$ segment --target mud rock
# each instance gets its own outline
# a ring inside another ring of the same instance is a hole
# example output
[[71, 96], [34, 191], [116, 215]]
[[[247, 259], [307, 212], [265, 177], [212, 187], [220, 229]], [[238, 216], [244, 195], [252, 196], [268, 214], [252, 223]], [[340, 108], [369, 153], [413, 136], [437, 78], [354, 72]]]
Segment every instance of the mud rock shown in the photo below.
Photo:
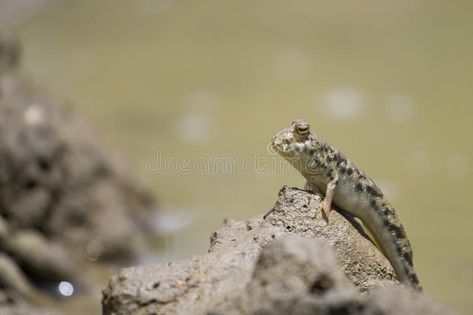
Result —
[[347, 277], [362, 291], [382, 285], [397, 282], [394, 271], [389, 262], [369, 240], [360, 225], [349, 215], [333, 211], [328, 225], [322, 216], [321, 196], [308, 193], [300, 190], [283, 187], [279, 193], [279, 197], [275, 207], [275, 211], [266, 218], [266, 224], [274, 225], [291, 234], [309, 238], [322, 238], [335, 248], [338, 262], [342, 267]]
[[380, 314], [393, 315], [414, 314], [437, 315], [453, 315], [458, 314], [435, 300], [417, 291], [411, 289], [389, 286], [384, 287], [380, 287], [373, 290], [365, 297], [361, 314], [371, 315]]
[[282, 240], [272, 241], [262, 249], [255, 266], [252, 277], [246, 288], [245, 293], [238, 297], [228, 306], [220, 310], [211, 312], [211, 314], [328, 314], [333, 314], [338, 311], [356, 312], [361, 308], [362, 299], [355, 287], [345, 276], [342, 270], [337, 263], [333, 248], [321, 239], [306, 239], [291, 237]]
[[255, 266], [252, 278], [241, 296], [208, 313], [212, 315], [222, 314], [231, 315], [270, 314], [279, 315], [287, 314], [302, 315], [307, 314], [330, 315], [342, 314], [351, 315], [379, 315], [423, 314], [428, 315], [454, 314], [448, 308], [416, 291], [409, 288], [386, 286], [375, 288], [367, 294], [360, 294], [344, 275], [335, 258], [332, 248], [322, 241], [315, 239], [305, 239], [289, 238], [278, 241], [274, 241], [263, 248]]
[[[279, 194], [275, 209], [265, 220], [261, 217], [255, 217], [245, 221], [226, 221], [225, 226], [212, 235], [209, 253], [189, 260], [162, 265], [124, 269], [111, 279], [103, 294], [103, 313], [108, 315], [135, 314], [203, 314], [212, 309], [234, 300], [249, 290], [247, 286], [251, 279], [259, 272], [253, 270], [262, 247], [270, 241], [291, 237], [316, 238], [333, 247], [340, 269], [338, 274], [331, 275], [336, 283], [342, 286], [341, 273], [345, 276], [360, 290], [365, 290], [382, 285], [397, 283], [389, 263], [370, 241], [363, 237], [353, 225], [340, 214], [333, 212], [328, 225], [322, 217], [322, 205], [320, 196], [302, 190], [283, 187]], [[324, 249], [319, 248], [304, 254], [313, 257], [320, 251], [325, 253]], [[260, 268], [266, 260], [263, 252], [256, 268]], [[329, 262], [333, 260], [329, 254], [323, 254]], [[329, 265], [314, 260], [313, 264]], [[351, 289], [348, 285], [344, 287], [348, 293]]]
[[250, 277], [254, 261], [256, 257], [258, 248], [250, 245], [245, 248], [232, 248], [226, 251], [218, 251], [205, 256], [195, 257], [187, 261], [170, 263], [158, 266], [149, 266], [123, 269], [119, 274], [113, 277], [103, 294], [103, 314], [179, 314], [203, 314], [208, 310], [208, 306], [220, 301], [232, 298], [239, 294]]
[[422, 294], [400, 286], [394, 278], [393, 271], [388, 262], [368, 239], [359, 232], [360, 227], [338, 213], [332, 212], [329, 225], [322, 217], [322, 200], [320, 196], [298, 189], [283, 187], [279, 194], [275, 209], [265, 220], [261, 217], [255, 217], [245, 221], [226, 221], [225, 226], [212, 235], [210, 248], [207, 255], [198, 256], [188, 260], [153, 266], [127, 268], [111, 278], [110, 282], [103, 292], [103, 315], [143, 314], [162, 314], [317, 314], [327, 315], [344, 314], [352, 315], [431, 314], [453, 314], [450, 310]]

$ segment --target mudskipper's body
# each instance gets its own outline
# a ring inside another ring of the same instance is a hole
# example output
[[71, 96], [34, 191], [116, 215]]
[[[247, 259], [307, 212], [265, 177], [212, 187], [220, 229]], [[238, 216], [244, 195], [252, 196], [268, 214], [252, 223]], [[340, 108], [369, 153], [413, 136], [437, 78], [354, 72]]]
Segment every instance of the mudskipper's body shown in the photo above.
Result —
[[325, 196], [323, 206], [324, 212], [328, 221], [332, 203], [343, 210], [360, 219], [370, 232], [393, 267], [399, 280], [417, 289], [421, 289], [417, 276], [414, 270], [412, 249], [403, 227], [400, 222], [393, 208], [380, 190], [369, 177], [336, 149], [310, 132], [308, 123], [303, 120], [295, 120], [290, 127], [283, 130], [276, 134], [272, 140], [272, 147], [299, 171], [307, 180], [306, 187], [315, 192], [321, 193]]

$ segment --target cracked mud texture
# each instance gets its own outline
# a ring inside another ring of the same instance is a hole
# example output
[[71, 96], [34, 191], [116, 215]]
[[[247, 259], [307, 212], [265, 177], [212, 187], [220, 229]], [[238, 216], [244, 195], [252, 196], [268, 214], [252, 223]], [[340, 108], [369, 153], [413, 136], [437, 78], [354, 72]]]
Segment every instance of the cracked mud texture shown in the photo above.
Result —
[[[320, 196], [299, 189], [283, 187], [279, 193], [274, 212], [264, 220], [261, 216], [242, 221], [226, 220], [225, 226], [212, 235], [208, 254], [194, 257], [188, 260], [152, 266], [127, 268], [111, 278], [110, 282], [103, 292], [103, 315], [141, 314], [284, 314], [288, 311], [299, 314], [399, 314], [395, 306], [399, 301], [407, 303], [404, 307], [408, 310], [416, 310], [411, 314], [450, 314], [443, 306], [418, 293], [400, 287], [388, 261], [345, 217], [333, 211], [328, 225], [322, 217], [322, 204]], [[359, 291], [373, 291], [367, 297]], [[384, 286], [399, 286], [394, 288], [375, 289]], [[434, 313], [440, 309], [443, 313]]]

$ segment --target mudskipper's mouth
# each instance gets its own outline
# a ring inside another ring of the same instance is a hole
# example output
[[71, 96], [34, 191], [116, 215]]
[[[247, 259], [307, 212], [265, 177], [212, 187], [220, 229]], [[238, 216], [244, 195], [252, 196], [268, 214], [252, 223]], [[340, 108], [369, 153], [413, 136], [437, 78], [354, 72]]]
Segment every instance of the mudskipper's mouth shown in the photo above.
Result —
[[270, 143], [272, 151], [279, 154], [283, 152], [285, 147], [282, 142], [281, 144], [281, 139], [278, 139], [278, 137], [274, 136]]
[[287, 129], [284, 129], [276, 134], [272, 139], [271, 142], [271, 148], [276, 152], [279, 154], [283, 155], [287, 154], [290, 149], [290, 142], [291, 144], [290, 136]]
[[285, 155], [287, 154], [288, 148], [289, 145], [285, 143], [273, 143], [272, 146], [273, 150], [279, 154], [284, 156]]

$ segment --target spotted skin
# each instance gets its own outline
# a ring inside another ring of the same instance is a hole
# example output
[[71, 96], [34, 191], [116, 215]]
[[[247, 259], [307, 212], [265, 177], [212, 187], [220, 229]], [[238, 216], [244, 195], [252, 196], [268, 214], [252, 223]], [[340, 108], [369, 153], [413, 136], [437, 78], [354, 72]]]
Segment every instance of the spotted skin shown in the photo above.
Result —
[[381, 191], [367, 175], [336, 149], [310, 132], [310, 125], [302, 119], [296, 119], [290, 127], [282, 130], [274, 136], [271, 143], [273, 148], [292, 165], [307, 179], [306, 188], [324, 195], [323, 212], [327, 221], [329, 217], [332, 203], [338, 207], [360, 219], [376, 240], [381, 250], [391, 263], [399, 281], [421, 291], [418, 278], [414, 270], [412, 249], [403, 227], [395, 211]]

